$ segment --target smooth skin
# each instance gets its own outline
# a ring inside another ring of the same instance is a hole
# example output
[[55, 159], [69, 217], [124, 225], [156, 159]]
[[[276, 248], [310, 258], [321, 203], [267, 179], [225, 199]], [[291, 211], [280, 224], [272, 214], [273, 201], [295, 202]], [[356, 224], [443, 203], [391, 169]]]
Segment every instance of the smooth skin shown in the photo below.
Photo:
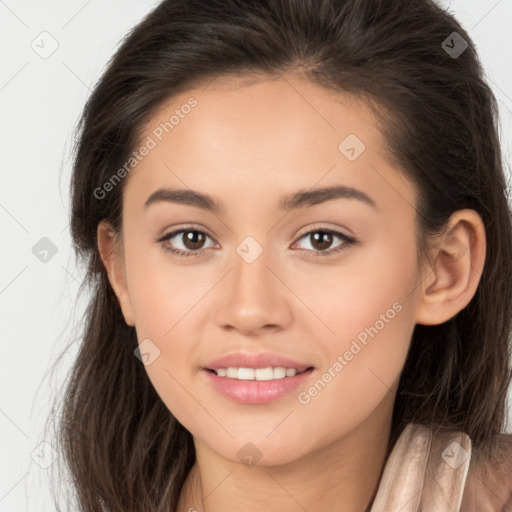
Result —
[[[98, 227], [98, 247], [127, 324], [135, 327], [139, 343], [148, 337], [161, 353], [145, 370], [169, 410], [194, 437], [197, 460], [181, 494], [179, 511], [235, 512], [240, 510], [273, 512], [312, 511], [360, 512], [370, 508], [383, 470], [398, 379], [405, 362], [415, 324], [437, 325], [451, 318], [467, 305], [477, 289], [485, 258], [485, 234], [480, 215], [469, 209], [454, 212], [445, 235], [436, 240], [428, 261], [418, 264], [416, 238], [417, 190], [392, 162], [379, 131], [379, 120], [365, 104], [348, 95], [331, 92], [295, 73], [271, 78], [223, 77], [181, 93], [160, 108], [143, 129], [141, 142], [192, 96], [198, 103], [129, 173], [123, 194], [123, 225], [118, 238], [104, 220]], [[212, 388], [201, 367], [216, 357], [235, 352], [276, 352], [316, 367], [303, 387], [266, 405], [235, 404]], [[307, 405], [298, 401], [298, 392], [308, 390], [366, 328], [371, 328], [397, 302], [402, 308]], [[376, 207], [354, 198], [339, 198], [285, 212], [277, 208], [283, 195], [335, 185], [354, 187], [371, 197]], [[161, 187], [191, 189], [211, 196], [224, 206], [220, 214], [193, 206], [162, 201], [143, 207], [148, 197]], [[349, 134], [355, 134], [367, 148], [352, 162], [338, 147]], [[322, 246], [310, 231], [335, 229], [358, 240], [336, 253], [332, 252], [347, 243], [336, 235]], [[263, 251], [251, 264], [237, 253], [237, 247], [250, 235]], [[207, 237], [192, 244], [181, 233], [161, 243], [157, 239], [182, 227], [204, 231]], [[255, 466], [244, 465], [236, 453], [249, 441], [262, 453]], [[177, 257], [165, 248], [173, 247], [193, 254], [189, 257]]]

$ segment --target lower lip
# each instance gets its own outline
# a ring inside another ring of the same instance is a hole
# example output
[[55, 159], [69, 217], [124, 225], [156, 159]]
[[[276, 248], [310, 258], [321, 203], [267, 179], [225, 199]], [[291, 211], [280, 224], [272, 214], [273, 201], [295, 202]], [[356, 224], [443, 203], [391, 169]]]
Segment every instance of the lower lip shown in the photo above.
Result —
[[208, 370], [202, 370], [207, 376], [214, 388], [223, 395], [238, 403], [245, 404], [265, 404], [286, 395], [304, 383], [314, 370], [312, 368], [292, 377], [287, 377], [266, 381], [246, 380], [242, 380], [225, 377], [220, 377]]

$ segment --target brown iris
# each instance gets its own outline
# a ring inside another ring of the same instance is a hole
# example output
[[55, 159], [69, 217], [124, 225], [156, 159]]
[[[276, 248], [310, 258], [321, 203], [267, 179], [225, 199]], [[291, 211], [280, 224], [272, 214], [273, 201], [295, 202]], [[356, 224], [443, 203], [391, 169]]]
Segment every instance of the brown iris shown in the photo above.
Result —
[[196, 250], [201, 248], [205, 240], [205, 234], [198, 231], [189, 230], [191, 231], [184, 231], [182, 235], [184, 244], [188, 249], [192, 250]]
[[332, 243], [333, 234], [325, 231], [318, 231], [311, 234], [310, 235], [314, 241], [312, 244], [316, 249], [323, 250], [329, 248]]

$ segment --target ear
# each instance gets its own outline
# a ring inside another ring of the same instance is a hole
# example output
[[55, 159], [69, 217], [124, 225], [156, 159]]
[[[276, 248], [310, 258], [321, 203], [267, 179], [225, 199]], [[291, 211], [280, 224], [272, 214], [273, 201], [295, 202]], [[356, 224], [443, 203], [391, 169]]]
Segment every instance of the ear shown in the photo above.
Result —
[[127, 325], [131, 326], [135, 325], [133, 312], [128, 291], [125, 269], [121, 235], [116, 233], [108, 221], [102, 220], [98, 225], [97, 233], [98, 249], [103, 263], [107, 272], [109, 281], [120, 304], [121, 309]]
[[468, 304], [474, 295], [479, 284], [485, 261], [486, 247], [485, 229], [481, 217], [476, 211], [469, 209], [455, 211], [448, 221], [447, 230], [439, 237], [434, 242], [430, 260], [433, 264], [426, 265], [416, 312], [416, 322], [425, 325], [438, 325], [452, 318]]

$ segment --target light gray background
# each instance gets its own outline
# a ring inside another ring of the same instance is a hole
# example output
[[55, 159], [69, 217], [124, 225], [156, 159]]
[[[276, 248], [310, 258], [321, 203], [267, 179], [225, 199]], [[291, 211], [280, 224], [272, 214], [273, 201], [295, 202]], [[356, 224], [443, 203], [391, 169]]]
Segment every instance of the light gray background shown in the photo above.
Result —
[[[62, 380], [76, 352], [77, 342], [63, 360], [61, 370], [50, 380], [47, 372], [64, 346], [77, 335], [84, 304], [75, 302], [83, 271], [75, 266], [68, 229], [70, 154], [73, 128], [90, 91], [122, 37], [158, 2], [146, 0], [115, 0], [31, 1], [0, 0], [0, 46], [2, 50], [0, 72], [0, 146], [1, 154], [0, 219], [2, 234], [0, 277], [0, 302], [2, 337], [0, 404], [0, 512], [56, 510], [49, 496], [48, 471], [34, 461], [51, 461], [52, 452], [46, 447], [41, 454], [41, 442], [45, 440], [42, 428], [49, 412], [50, 400], [62, 385]], [[473, 38], [485, 67], [488, 80], [499, 100], [504, 157], [510, 174], [512, 121], [512, 35], [512, 0], [455, 0], [443, 2], [439, 4], [450, 8]], [[44, 264], [32, 252], [32, 247], [43, 237], [47, 237], [56, 245], [57, 253]], [[45, 60], [32, 49], [44, 37], [46, 51], [52, 46], [48, 36], [39, 36], [46, 30], [58, 44], [57, 50]], [[509, 427], [512, 432], [512, 412]]]

